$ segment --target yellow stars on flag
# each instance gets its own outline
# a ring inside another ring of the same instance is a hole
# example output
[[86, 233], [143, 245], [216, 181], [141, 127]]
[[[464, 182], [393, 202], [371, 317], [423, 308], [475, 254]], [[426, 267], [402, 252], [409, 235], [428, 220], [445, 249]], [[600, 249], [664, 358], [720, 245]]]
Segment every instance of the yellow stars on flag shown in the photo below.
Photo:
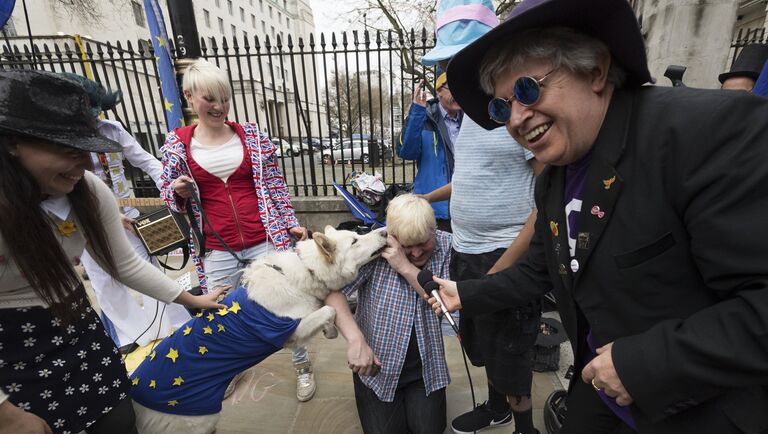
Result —
[[204, 335], [205, 334], [212, 334], [212, 328], [209, 326], [207, 326], [203, 328]]
[[165, 109], [167, 112], [171, 112], [172, 108], [174, 105], [174, 104], [170, 102], [166, 97], [164, 100], [164, 105]]
[[234, 302], [233, 302], [231, 307], [229, 308], [229, 312], [236, 314], [237, 314], [240, 309], [241, 311], [241, 308], [238, 302], [236, 301]]
[[225, 329], [224, 325], [220, 324], [218, 324], [217, 328], [218, 330], [216, 331], [220, 332], [224, 332], [225, 330]]
[[179, 354], [177, 350], [172, 348], [170, 348], [168, 353], [165, 357], [170, 359], [175, 363], [177, 358], [179, 357]]
[[203, 355], [208, 352], [208, 349], [204, 346], [199, 346], [198, 352], [202, 355]]
[[164, 47], [165, 45], [165, 39], [163, 38], [164, 37], [159, 35], [155, 37], [157, 39], [159, 47]]
[[217, 311], [218, 315], [223, 316], [227, 315], [229, 312], [227, 308], [222, 308]]
[[176, 400], [170, 400], [172, 401], [168, 401], [167, 405], [172, 407], [176, 406], [179, 402]]
[[213, 321], [215, 317], [213, 313], [209, 313], [206, 317], [206, 318], [209, 322]]
[[179, 386], [184, 382], [183, 378], [179, 376], [180, 377], [175, 377], [172, 384], [174, 386]]
[[183, 331], [183, 335], [186, 336], [190, 334], [192, 330], [192, 327], [188, 325], [187, 325]]
[[156, 355], [156, 351], [152, 351], [149, 355], [149, 357], [151, 361], [154, 360], [154, 359]]
[[203, 314], [202, 312], [198, 312], [195, 316], [199, 318], [200, 318], [204, 315]]
[[152, 379], [149, 384], [149, 387], [155, 389], [156, 387], [156, 380]]
[[131, 383], [133, 386], [137, 386], [139, 383], [139, 379], [140, 378], [136, 377], [132, 379]]

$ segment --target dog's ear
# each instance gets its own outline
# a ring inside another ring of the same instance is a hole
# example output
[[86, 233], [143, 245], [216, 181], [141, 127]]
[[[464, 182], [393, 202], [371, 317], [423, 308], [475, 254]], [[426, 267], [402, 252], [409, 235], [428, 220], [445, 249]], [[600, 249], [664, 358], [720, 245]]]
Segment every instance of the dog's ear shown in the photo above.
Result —
[[329, 225], [325, 225], [327, 226], [324, 229], [324, 233], [327, 234], [331, 234], [336, 232], [336, 230], [333, 226]]
[[313, 240], [319, 249], [321, 253], [328, 263], [333, 263], [335, 258], [336, 246], [336, 242], [324, 234], [322, 233], [315, 233], [313, 239]]

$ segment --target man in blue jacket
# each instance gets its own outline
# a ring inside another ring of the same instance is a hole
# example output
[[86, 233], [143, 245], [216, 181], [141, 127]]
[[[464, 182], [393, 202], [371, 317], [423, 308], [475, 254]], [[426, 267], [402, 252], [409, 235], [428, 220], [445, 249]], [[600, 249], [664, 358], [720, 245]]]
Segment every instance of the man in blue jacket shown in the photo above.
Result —
[[[447, 84], [445, 73], [441, 73], [436, 80], [437, 98], [428, 99], [423, 80], [416, 87], [413, 94], [413, 100], [400, 139], [398, 155], [405, 160], [415, 160], [417, 164], [417, 172], [414, 182], [414, 194], [426, 194], [451, 182], [453, 167], [453, 143], [458, 135], [463, 115], [460, 108], [452, 96]], [[451, 231], [448, 201], [440, 201], [432, 204], [439, 229], [447, 232]]]

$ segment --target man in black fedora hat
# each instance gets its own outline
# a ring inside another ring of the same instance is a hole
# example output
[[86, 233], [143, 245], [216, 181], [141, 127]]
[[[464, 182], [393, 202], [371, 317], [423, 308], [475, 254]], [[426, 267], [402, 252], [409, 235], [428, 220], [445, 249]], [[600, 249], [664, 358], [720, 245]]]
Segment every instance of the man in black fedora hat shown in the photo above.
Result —
[[454, 95], [466, 114], [487, 129], [503, 126], [539, 160], [549, 165], [537, 179], [535, 198], [538, 211], [535, 234], [526, 257], [507, 270], [476, 280], [453, 282], [436, 278], [449, 311], [460, 307], [464, 317], [522, 304], [554, 287], [563, 324], [574, 348], [577, 377], [569, 386], [568, 415], [561, 433], [768, 433], [768, 268], [765, 257], [768, 228], [759, 218], [768, 213], [768, 166], [767, 100], [742, 92], [642, 86], [651, 80], [642, 37], [630, 4], [623, 0], [523, 0], [506, 21], [457, 54], [448, 67], [448, 81]]
[[744, 47], [736, 58], [729, 71], [721, 74], [718, 77], [723, 89], [730, 90], [739, 90], [752, 91], [757, 79], [759, 76], [768, 57], [768, 44], [749, 44]]

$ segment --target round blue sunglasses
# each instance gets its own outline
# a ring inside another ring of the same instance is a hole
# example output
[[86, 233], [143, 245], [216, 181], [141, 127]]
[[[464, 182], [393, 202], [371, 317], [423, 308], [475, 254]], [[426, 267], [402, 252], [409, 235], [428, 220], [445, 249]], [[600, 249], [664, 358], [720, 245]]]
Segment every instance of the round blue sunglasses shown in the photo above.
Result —
[[513, 96], [506, 98], [496, 97], [491, 100], [488, 105], [488, 113], [491, 119], [500, 124], [504, 124], [510, 119], [512, 112], [512, 103], [516, 100], [522, 105], [526, 107], [530, 107], [539, 101], [541, 94], [542, 82], [558, 68], [554, 68], [539, 79], [528, 76], [521, 77], [516, 80], [514, 84]]

